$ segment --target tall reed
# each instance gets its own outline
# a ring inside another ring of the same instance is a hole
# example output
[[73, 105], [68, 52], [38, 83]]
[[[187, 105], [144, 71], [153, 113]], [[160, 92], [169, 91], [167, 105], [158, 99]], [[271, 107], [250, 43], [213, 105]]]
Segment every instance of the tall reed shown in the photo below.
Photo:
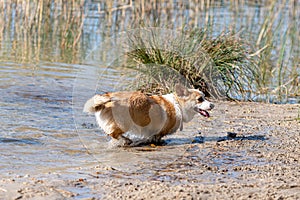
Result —
[[83, 20], [84, 16], [83, 11], [84, 1], [53, 1], [49, 0], [41, 1], [36, 0], [32, 1], [24, 1], [12, 0], [10, 1], [0, 1], [0, 20], [1, 24], [0, 35], [0, 39], [7, 44], [14, 44], [11, 49], [15, 52], [16, 58], [22, 62], [27, 62], [33, 60], [33, 59], [38, 60], [42, 58], [47, 60], [51, 60], [51, 53], [55, 54], [59, 54], [59, 52], [70, 51], [69, 55], [61, 59], [73, 59], [72, 54], [76, 54], [76, 48], [77, 50], [81, 47], [79, 41], [82, 35]]

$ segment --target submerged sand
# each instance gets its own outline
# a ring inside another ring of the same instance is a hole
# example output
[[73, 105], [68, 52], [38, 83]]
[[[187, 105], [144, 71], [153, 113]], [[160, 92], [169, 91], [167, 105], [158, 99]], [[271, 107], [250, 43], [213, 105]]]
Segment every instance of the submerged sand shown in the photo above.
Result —
[[[166, 145], [160, 146], [148, 146], [120, 149], [116, 151], [126, 156], [120, 165], [117, 161], [111, 162], [100, 162], [90, 154], [74, 153], [70, 162], [77, 163], [77, 157], [86, 157], [86, 161], [79, 167], [70, 168], [66, 170], [59, 170], [60, 163], [57, 163], [56, 170], [49, 166], [49, 171], [25, 173], [12, 172], [0, 178], [0, 199], [300, 199], [300, 105], [279, 105], [258, 103], [216, 102], [216, 108], [211, 114], [211, 120], [197, 117], [190, 123], [185, 125], [184, 131], [166, 138]], [[129, 154], [136, 159], [125, 158]]]

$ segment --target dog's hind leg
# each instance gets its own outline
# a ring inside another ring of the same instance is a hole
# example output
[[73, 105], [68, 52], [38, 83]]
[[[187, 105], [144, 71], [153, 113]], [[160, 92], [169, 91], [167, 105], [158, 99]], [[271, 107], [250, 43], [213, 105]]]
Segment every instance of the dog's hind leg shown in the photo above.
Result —
[[118, 139], [112, 138], [111, 139], [109, 143], [109, 147], [111, 148], [118, 147], [124, 147], [129, 146], [133, 143], [132, 142], [129, 138], [122, 136], [121, 135]]
[[144, 139], [140, 139], [142, 140], [132, 142], [130, 145], [130, 146], [135, 147], [147, 145], [149, 144], [149, 140], [146, 138]]
[[121, 144], [121, 146], [127, 146], [131, 144], [132, 142], [133, 141], [128, 138], [122, 135], [123, 136], [118, 137], [120, 138], [118, 139]]
[[116, 147], [129, 146], [132, 142], [133, 141], [128, 138], [122, 135], [124, 132], [119, 129], [118, 129], [113, 132], [114, 133], [108, 134], [111, 136], [110, 147]]
[[151, 144], [160, 145], [164, 143], [165, 142], [162, 142], [161, 138], [163, 137], [159, 135], [155, 135], [148, 138], [142, 139], [140, 141], [132, 142], [130, 146], [142, 146]]

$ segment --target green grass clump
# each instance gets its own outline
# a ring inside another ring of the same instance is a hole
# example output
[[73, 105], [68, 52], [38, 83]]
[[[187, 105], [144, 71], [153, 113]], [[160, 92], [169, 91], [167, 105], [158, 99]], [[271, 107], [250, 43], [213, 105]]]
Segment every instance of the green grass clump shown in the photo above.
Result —
[[[145, 81], [141, 85], [144, 90], [153, 91], [153, 85], [172, 89], [173, 87], [168, 85], [175, 84], [180, 78], [182, 82], [189, 82], [192, 87], [199, 89], [209, 96], [220, 97], [226, 97], [230, 99], [247, 99], [252, 88], [252, 84], [256, 77], [255, 70], [256, 65], [252, 58], [248, 57], [249, 46], [244, 42], [233, 34], [221, 34], [216, 37], [209, 37], [205, 29], [197, 29], [183, 31], [175, 36], [166, 34], [161, 36], [158, 29], [149, 29], [145, 35], [143, 31], [133, 34], [129, 34], [129, 44], [131, 51], [127, 52], [128, 59], [126, 65], [139, 71], [146, 76], [138, 80]], [[168, 89], [163, 92], [170, 92]], [[173, 77], [178, 75], [178, 78]], [[155, 84], [152, 83], [155, 79]]]

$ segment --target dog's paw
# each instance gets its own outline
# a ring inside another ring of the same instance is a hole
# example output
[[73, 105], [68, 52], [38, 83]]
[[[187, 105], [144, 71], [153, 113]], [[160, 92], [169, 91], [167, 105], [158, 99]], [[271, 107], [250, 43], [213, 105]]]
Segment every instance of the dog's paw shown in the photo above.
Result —
[[129, 139], [125, 137], [121, 136], [121, 137], [118, 138], [120, 139], [116, 139], [112, 138], [109, 142], [109, 148], [113, 148], [120, 147], [129, 146], [133, 143], [132, 140]]

